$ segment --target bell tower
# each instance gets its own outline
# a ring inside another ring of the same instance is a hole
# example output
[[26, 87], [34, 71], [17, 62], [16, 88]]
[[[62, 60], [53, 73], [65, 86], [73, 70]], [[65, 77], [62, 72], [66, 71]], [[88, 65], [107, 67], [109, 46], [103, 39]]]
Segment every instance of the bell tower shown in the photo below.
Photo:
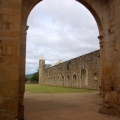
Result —
[[45, 60], [43, 56], [41, 55], [39, 62], [39, 83], [40, 85], [44, 84], [44, 74], [45, 64]]

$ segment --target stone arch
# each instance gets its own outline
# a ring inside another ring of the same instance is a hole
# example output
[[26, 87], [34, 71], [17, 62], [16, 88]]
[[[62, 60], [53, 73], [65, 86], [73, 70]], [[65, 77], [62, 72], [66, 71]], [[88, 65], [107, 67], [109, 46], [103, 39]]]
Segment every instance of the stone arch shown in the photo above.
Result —
[[45, 80], [45, 85], [47, 85], [48, 77], [46, 77]]
[[53, 85], [56, 86], [56, 76], [54, 75]]
[[80, 71], [80, 87], [83, 88], [87, 88], [88, 86], [88, 70], [87, 69], [83, 67]]
[[[28, 26], [26, 26], [27, 20], [28, 17], [31, 11], [34, 7], [36, 5], [40, 2], [42, 1], [40, 0], [29, 0], [27, 1], [23, 0], [22, 15], [22, 24], [21, 28], [25, 28], [24, 29], [24, 32], [23, 29], [22, 29], [21, 33], [22, 34], [20, 35], [25, 37], [26, 35], [26, 31], [28, 28]], [[82, 4], [91, 12], [95, 19], [98, 26], [100, 37], [99, 37], [101, 40], [102, 36], [102, 32], [103, 28], [100, 15], [98, 14], [99, 12], [98, 10], [97, 12], [98, 6], [102, 5], [98, 3], [100, 2], [96, 2], [96, 4], [93, 4], [91, 0], [77, 0], [78, 2]], [[23, 61], [20, 61], [20, 66], [24, 66], [22, 65], [26, 63], [23, 63]], [[24, 56], [21, 57], [24, 58], [25, 58], [25, 54]], [[23, 85], [20, 85], [20, 89], [21, 87]], [[24, 90], [21, 92], [24, 93]], [[21, 46], [21, 48], [24, 48], [22, 46]], [[21, 49], [21, 50], [22, 52], [23, 50]], [[22, 73], [23, 72], [19, 73], [22, 74]], [[20, 79], [22, 79], [21, 77]]]
[[47, 82], [49, 86], [50, 84], [50, 77], [48, 75], [48, 82]]
[[67, 64], [67, 70], [70, 70], [71, 63], [70, 60]]
[[96, 82], [98, 79], [98, 73], [94, 73], [93, 78]]
[[67, 75], [67, 79], [70, 79], [70, 75]]
[[60, 75], [58, 73], [57, 78], [57, 86], [60, 86]]
[[[96, 1], [94, 5], [93, 2], [89, 0], [77, 0], [78, 3], [80, 3], [88, 9], [95, 19], [98, 26], [99, 34], [100, 34], [99, 38], [101, 39], [103, 38], [102, 35], [103, 26], [101, 21], [102, 21], [100, 14], [99, 16], [99, 11], [98, 7], [101, 7], [101, 3], [100, 5], [99, 1]], [[26, 31], [28, 28], [28, 26], [26, 26], [27, 22], [27, 19], [30, 13], [35, 6], [40, 2], [42, 1], [40, 0], [30, 0], [26, 1], [23, 1], [22, 14], [22, 26], [20, 27], [25, 28], [27, 29], [24, 29], [24, 32], [22, 28], [21, 34], [22, 33], [24, 33], [25, 37], [26, 35]], [[23, 65], [22, 61], [20, 62], [21, 64], [19, 65]], [[21, 48], [23, 48], [22, 46]], [[104, 4], [104, 1], [103, 2]]]
[[53, 79], [51, 75], [50, 84], [51, 86], [53, 83]]
[[[89, 0], [75, 0], [79, 3], [80, 3], [87, 8], [94, 17], [98, 26], [99, 32], [103, 30], [102, 22], [101, 21], [100, 17], [98, 13], [99, 11], [96, 10], [96, 6], [100, 6], [101, 8], [99, 1], [96, 2], [96, 4], [93, 4], [93, 2]], [[28, 1], [29, 6], [27, 6], [28, 8], [27, 13], [27, 15], [26, 18], [27, 16], [26, 21], [28, 17], [33, 8], [40, 2], [43, 0], [32, 0], [34, 1], [28, 0], [31, 2], [29, 3]], [[23, 2], [23, 5], [26, 3], [26, 0], [24, 4], [24, 0]]]
[[94, 71], [96, 72], [92, 72], [94, 73], [92, 74], [93, 80], [92, 80], [90, 85], [91, 85], [93, 89], [100, 89], [99, 84], [99, 77], [98, 72]]
[[65, 81], [66, 87], [68, 87], [70, 86], [70, 75], [68, 73], [66, 77], [66, 83]]
[[65, 75], [63, 73], [61, 80], [61, 86], [64, 86], [65, 84]]
[[77, 83], [78, 85], [77, 78], [77, 74], [75, 72], [72, 77], [72, 87], [77, 87], [78, 86]]
[[[0, 107], [1, 111], [5, 111], [6, 116], [11, 116], [8, 112], [11, 111], [13, 117], [10, 119], [24, 119], [24, 109], [23, 102], [25, 72], [25, 57], [26, 35], [26, 31], [28, 28], [28, 26], [26, 26], [27, 20], [27, 18], [30, 12], [37, 3], [41, 1], [42, 0], [14, 0], [14, 3], [12, 0], [6, 1], [2, 0], [1, 2], [0, 0], [0, 9], [2, 5], [3, 7], [4, 8], [8, 10], [6, 11], [16, 11], [20, 14], [16, 14], [16, 12], [12, 12], [12, 19], [8, 19], [4, 19], [5, 23], [4, 27], [8, 29], [2, 30], [0, 30], [2, 34], [1, 35], [2, 41], [4, 41], [4, 44], [0, 42], [1, 47], [6, 47], [6, 51], [8, 48], [8, 53], [4, 50], [0, 51], [3, 52], [3, 56], [1, 56], [0, 63], [1, 68], [0, 77], [1, 75], [0, 80], [4, 81], [5, 86], [3, 86], [3, 82], [0, 83], [1, 89], [3, 92], [0, 91], [2, 95], [2, 99], [4, 100], [8, 100], [8, 103], [15, 107], [14, 111], [12, 107], [7, 110], [6, 107], [6, 101], [3, 101], [3, 103]], [[119, 98], [119, 95], [117, 94], [120, 90], [120, 81], [119, 83], [120, 77], [120, 64], [120, 60], [119, 62], [120, 54], [119, 56], [120, 46], [119, 42], [120, 36], [120, 27], [119, 29], [120, 19], [119, 15], [120, 9], [120, 1], [116, 0], [76, 0], [79, 2], [83, 4], [93, 15], [96, 20], [99, 29], [100, 37], [99, 35], [100, 43], [100, 57], [101, 63], [100, 61], [101, 68], [100, 66], [101, 80], [101, 88], [104, 94], [104, 100], [103, 109], [100, 109], [100, 113], [101, 112], [109, 114], [115, 114], [119, 116], [120, 116], [119, 112], [120, 106], [117, 105], [116, 98]], [[1, 11], [1, 15], [5, 18], [8, 16], [10, 17], [11, 16], [11, 12], [6, 13], [6, 12]], [[9, 77], [10, 73], [14, 75], [15, 73], [15, 78]], [[7, 87], [9, 88], [11, 92], [5, 92]], [[13, 98], [12, 96], [10, 102], [9, 100], [9, 95], [10, 97], [12, 92]], [[6, 67], [4, 67], [8, 65], [9, 71], [6, 71]], [[9, 29], [11, 25], [14, 30]], [[14, 46], [13, 42], [15, 40], [16, 44]], [[16, 102], [14, 102], [14, 98], [16, 98]], [[117, 111], [114, 113], [110, 111], [112, 111]], [[19, 6], [17, 8], [15, 4]], [[12, 55], [8, 55], [9, 52]], [[8, 96], [8, 98], [7, 98], [3, 96]], [[107, 101], [105, 101], [106, 99], [107, 98]], [[109, 100], [112, 99], [113, 101]], [[10, 52], [13, 51], [13, 53]], [[10, 44], [12, 43], [13, 45]], [[14, 88], [13, 86], [14, 83]], [[110, 110], [108, 109], [111, 108]]]

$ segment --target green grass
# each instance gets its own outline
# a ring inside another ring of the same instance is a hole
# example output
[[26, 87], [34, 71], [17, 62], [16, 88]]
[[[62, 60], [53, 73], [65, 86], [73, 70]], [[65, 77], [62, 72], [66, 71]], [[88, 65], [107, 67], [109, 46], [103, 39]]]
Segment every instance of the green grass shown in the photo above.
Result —
[[74, 93], [89, 92], [94, 92], [98, 90], [90, 90], [84, 89], [70, 88], [60, 87], [48, 86], [44, 86], [37, 84], [26, 84], [25, 86], [25, 90], [33, 93], [44, 93], [48, 94], [49, 93]]

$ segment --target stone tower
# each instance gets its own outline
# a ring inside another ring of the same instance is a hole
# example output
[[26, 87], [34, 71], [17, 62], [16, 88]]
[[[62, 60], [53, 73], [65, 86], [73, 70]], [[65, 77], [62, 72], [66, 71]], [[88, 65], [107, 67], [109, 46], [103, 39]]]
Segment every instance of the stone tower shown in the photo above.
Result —
[[40, 85], [44, 84], [44, 74], [45, 64], [45, 60], [41, 54], [41, 56], [39, 62], [39, 83]]

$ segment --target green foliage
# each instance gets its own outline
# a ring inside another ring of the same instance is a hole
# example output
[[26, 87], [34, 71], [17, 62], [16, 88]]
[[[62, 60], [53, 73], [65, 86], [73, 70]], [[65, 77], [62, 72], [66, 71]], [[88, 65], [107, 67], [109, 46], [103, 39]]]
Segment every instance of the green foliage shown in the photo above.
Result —
[[58, 87], [48, 86], [44, 86], [36, 84], [26, 84], [25, 86], [25, 90], [28, 91], [35, 93], [74, 93], [89, 92], [94, 92], [98, 90], [92, 90], [82, 89], [72, 88]]
[[36, 72], [36, 74], [35, 72], [31, 78], [31, 81], [34, 82], [38, 82], [39, 80], [39, 72]]
[[29, 78], [25, 78], [25, 82], [30, 82], [32, 80]]

